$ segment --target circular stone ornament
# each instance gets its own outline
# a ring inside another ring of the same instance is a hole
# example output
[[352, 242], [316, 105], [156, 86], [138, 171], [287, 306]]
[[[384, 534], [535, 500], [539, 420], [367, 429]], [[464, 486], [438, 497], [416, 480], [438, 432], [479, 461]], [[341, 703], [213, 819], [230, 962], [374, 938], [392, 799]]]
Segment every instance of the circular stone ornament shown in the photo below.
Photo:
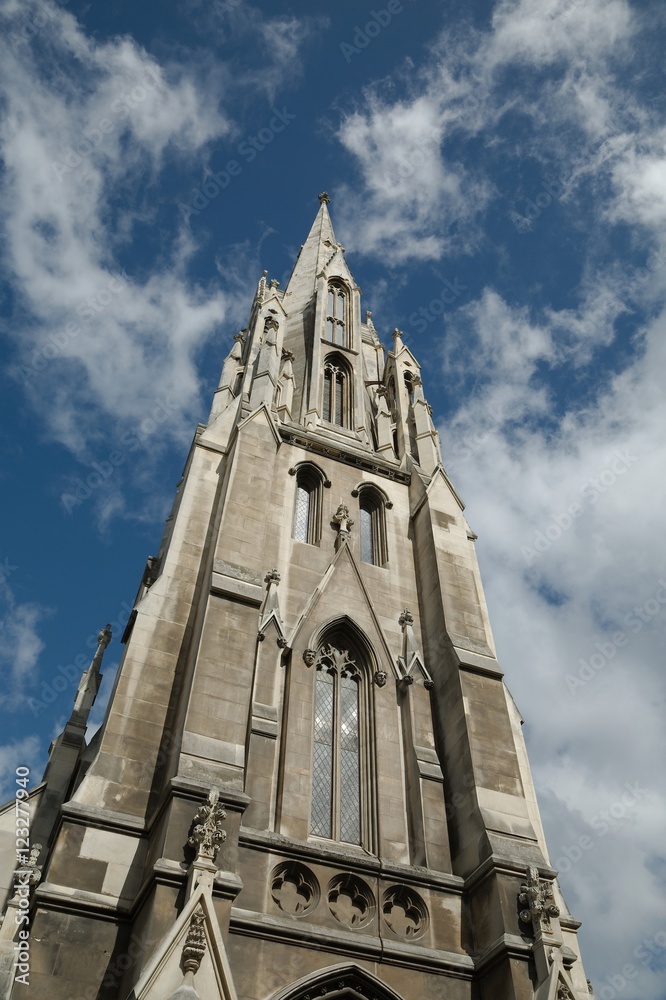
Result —
[[348, 927], [355, 929], [361, 928], [370, 922], [374, 916], [376, 908], [375, 899], [370, 889], [362, 879], [350, 874], [341, 874], [331, 879], [328, 888], [327, 898], [330, 911], [336, 920]]
[[317, 906], [320, 896], [320, 888], [316, 877], [310, 869], [298, 862], [288, 861], [275, 867], [271, 875], [271, 896], [276, 905], [284, 912], [292, 916], [300, 917], [305, 915]]
[[396, 935], [411, 940], [421, 937], [427, 930], [429, 923], [429, 917], [427, 908], [421, 897], [413, 890], [405, 886], [395, 885], [386, 890], [383, 896], [382, 905], [382, 911], [386, 924]]

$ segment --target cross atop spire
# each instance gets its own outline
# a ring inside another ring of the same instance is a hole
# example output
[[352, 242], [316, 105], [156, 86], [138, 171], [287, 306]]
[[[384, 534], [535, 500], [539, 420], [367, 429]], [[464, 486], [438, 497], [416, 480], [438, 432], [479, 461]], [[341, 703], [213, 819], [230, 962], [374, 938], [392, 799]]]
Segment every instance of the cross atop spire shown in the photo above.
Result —
[[330, 204], [330, 198], [327, 192], [323, 192], [318, 195], [318, 197], [320, 204]]

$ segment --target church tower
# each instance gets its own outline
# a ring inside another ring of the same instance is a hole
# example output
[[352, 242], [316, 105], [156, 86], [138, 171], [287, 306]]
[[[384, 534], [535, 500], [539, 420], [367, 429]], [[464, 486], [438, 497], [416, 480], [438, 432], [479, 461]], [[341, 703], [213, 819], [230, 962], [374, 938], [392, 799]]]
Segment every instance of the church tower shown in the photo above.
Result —
[[[446, 473], [418, 362], [397, 329], [384, 347], [336, 240], [325, 195], [285, 290], [263, 272], [245, 329], [234, 337], [206, 425], [198, 426], [157, 557], [149, 559], [122, 642], [126, 647], [102, 727], [87, 746], [83, 736], [110, 633], [104, 629], [65, 732], [54, 744], [43, 783], [29, 795], [34, 840], [12, 881], [9, 862], [4, 884], [10, 885], [0, 939], [3, 997], [58, 1000], [307, 1000], [338, 997], [371, 1000], [583, 1000], [590, 995], [575, 941], [578, 924], [567, 911], [549, 863], [517, 710], [497, 661], [470, 528], [460, 499]], [[29, 981], [19, 981], [12, 954], [29, 961]], [[21, 946], [18, 929], [23, 911], [30, 934]]]

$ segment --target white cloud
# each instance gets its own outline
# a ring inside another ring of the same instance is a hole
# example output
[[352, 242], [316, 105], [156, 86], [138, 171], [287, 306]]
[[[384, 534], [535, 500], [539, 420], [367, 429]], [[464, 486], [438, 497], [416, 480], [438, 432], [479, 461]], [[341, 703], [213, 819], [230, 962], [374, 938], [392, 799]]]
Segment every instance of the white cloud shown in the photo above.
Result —
[[[636, 354], [623, 371], [596, 385], [596, 395], [583, 404], [568, 403], [558, 413], [549, 374], [571, 368], [571, 343], [558, 352], [557, 325], [563, 318], [549, 313], [529, 319], [524, 308], [513, 308], [489, 290], [480, 301], [469, 305], [448, 329], [447, 357], [475, 358], [476, 390], [441, 429], [445, 466], [454, 466], [453, 480], [467, 503], [470, 522], [479, 535], [479, 558], [500, 658], [524, 716], [532, 769], [545, 801], [546, 832], [552, 861], [561, 867], [563, 889], [572, 911], [587, 914], [582, 939], [588, 975], [632, 963], [641, 971], [626, 997], [661, 997], [661, 978], [638, 960], [634, 950], [660, 929], [661, 888], [655, 861], [662, 856], [666, 798], [663, 782], [663, 648], [666, 635], [666, 576], [658, 540], [663, 533], [663, 499], [656, 487], [666, 463], [665, 408], [662, 374], [666, 360], [666, 311], [645, 325]], [[586, 347], [586, 329], [596, 327], [594, 295], [576, 316], [582, 348]], [[581, 835], [593, 842], [573, 865], [570, 858]], [[643, 789], [631, 806], [622, 805], [628, 786]], [[577, 364], [594, 364], [595, 358], [584, 351]], [[615, 821], [602, 834], [604, 811]], [[631, 933], [626, 929], [625, 908], [632, 911]], [[547, 359], [548, 373], [536, 366]]]
[[29, 786], [34, 786], [41, 775], [38, 765], [42, 765], [43, 751], [42, 742], [35, 733], [23, 738], [0, 746], [0, 804], [5, 803], [15, 796], [17, 787], [16, 782], [16, 768], [28, 767], [30, 771]]
[[0, 665], [4, 676], [3, 691], [0, 697], [0, 707], [6, 710], [14, 710], [25, 700], [24, 687], [34, 677], [39, 657], [45, 645], [39, 636], [38, 627], [49, 611], [35, 602], [18, 602], [13, 592], [2, 575], [0, 575]]
[[52, 5], [48, 36], [39, 39], [56, 61], [77, 66], [73, 76], [55, 80], [42, 51], [39, 65], [34, 63], [29, 44], [16, 46], [3, 63], [1, 80], [7, 103], [7, 119], [1, 136], [5, 162], [3, 215], [8, 237], [4, 254], [21, 310], [11, 331], [21, 348], [23, 379], [36, 407], [42, 408], [45, 393], [50, 393], [48, 431], [82, 457], [111, 417], [120, 428], [145, 417], [154, 403], [155, 385], [174, 401], [172, 419], [164, 429], [180, 434], [183, 414], [190, 411], [198, 396], [197, 351], [224, 318], [224, 299], [219, 290], [196, 287], [186, 278], [184, 266], [193, 246], [185, 239], [175, 242], [162, 271], [142, 277], [122, 274], [118, 262], [138, 223], [146, 223], [154, 211], [143, 198], [136, 209], [119, 206], [137, 203], [128, 194], [148, 185], [160, 172], [167, 155], [190, 157], [204, 154], [209, 144], [231, 128], [205, 84], [186, 73], [169, 74], [132, 40], [119, 38], [98, 44], [85, 36], [72, 16]]

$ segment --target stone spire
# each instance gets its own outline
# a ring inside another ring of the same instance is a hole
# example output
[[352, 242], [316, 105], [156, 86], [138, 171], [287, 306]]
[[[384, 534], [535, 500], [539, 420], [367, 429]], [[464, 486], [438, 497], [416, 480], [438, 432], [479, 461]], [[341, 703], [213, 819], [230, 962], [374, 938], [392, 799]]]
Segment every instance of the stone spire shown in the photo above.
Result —
[[[292, 299], [308, 301], [316, 289], [316, 279], [337, 248], [338, 244], [333, 229], [328, 207], [330, 200], [327, 193], [319, 195], [320, 207], [307, 238], [302, 248], [286, 289], [286, 294]], [[289, 306], [293, 308], [294, 302]]]

